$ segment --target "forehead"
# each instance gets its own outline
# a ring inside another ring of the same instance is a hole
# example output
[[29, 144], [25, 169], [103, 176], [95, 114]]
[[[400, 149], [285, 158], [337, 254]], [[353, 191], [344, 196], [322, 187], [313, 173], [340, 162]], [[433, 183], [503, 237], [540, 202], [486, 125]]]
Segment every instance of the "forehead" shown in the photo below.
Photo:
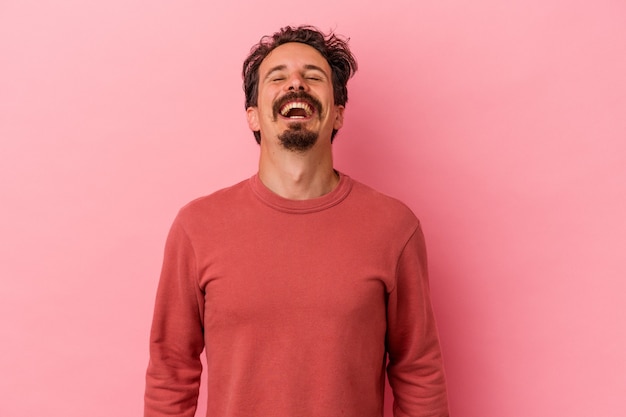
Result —
[[306, 44], [295, 42], [290, 42], [277, 47], [268, 54], [261, 63], [259, 70], [260, 75], [262, 76], [276, 67], [283, 66], [288, 69], [293, 69], [302, 68], [313, 65], [321, 68], [330, 74], [330, 67], [326, 59], [314, 48]]

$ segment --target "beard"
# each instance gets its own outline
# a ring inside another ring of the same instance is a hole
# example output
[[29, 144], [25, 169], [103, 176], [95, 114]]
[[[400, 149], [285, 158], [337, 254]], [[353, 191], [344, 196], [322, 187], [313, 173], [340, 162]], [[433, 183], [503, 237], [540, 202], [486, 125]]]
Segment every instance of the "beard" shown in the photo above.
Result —
[[316, 132], [306, 129], [303, 123], [291, 123], [288, 129], [278, 136], [278, 138], [285, 149], [297, 152], [303, 152], [309, 150], [317, 141], [319, 134]]

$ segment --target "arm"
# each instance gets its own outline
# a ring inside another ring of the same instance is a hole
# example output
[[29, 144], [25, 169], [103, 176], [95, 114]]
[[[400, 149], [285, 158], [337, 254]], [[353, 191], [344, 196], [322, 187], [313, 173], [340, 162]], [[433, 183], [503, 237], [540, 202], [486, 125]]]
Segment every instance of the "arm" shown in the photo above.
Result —
[[418, 227], [405, 246], [398, 262], [395, 288], [389, 293], [387, 317], [388, 322], [387, 343], [389, 362], [387, 370], [389, 380], [394, 396], [394, 404], [393, 408], [395, 417], [448, 417], [447, 396], [442, 359], [431, 303], [427, 271], [425, 245], [421, 229]]
[[202, 368], [200, 356], [204, 347], [203, 332], [204, 297], [198, 283], [195, 254], [189, 238], [180, 224], [176, 220], [170, 231], [166, 244], [162, 271], [157, 293], [150, 340], [150, 359], [147, 371], [144, 416], [149, 417], [175, 416], [180, 417], [193, 417], [196, 408]]

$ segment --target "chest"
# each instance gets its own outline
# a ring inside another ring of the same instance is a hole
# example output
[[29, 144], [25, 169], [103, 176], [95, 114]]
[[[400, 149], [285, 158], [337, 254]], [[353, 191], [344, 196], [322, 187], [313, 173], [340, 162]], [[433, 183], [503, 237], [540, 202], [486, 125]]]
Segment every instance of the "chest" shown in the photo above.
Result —
[[386, 290], [391, 286], [395, 269], [395, 255], [388, 250], [388, 245], [365, 225], [356, 228], [343, 222], [327, 222], [323, 224], [294, 217], [281, 223], [257, 221], [229, 228], [232, 233], [211, 244], [211, 249], [201, 253], [198, 259], [201, 285], [205, 294], [205, 327], [216, 328], [238, 326], [275, 327], [285, 322], [305, 323], [310, 326], [353, 326], [357, 323], [385, 322]]

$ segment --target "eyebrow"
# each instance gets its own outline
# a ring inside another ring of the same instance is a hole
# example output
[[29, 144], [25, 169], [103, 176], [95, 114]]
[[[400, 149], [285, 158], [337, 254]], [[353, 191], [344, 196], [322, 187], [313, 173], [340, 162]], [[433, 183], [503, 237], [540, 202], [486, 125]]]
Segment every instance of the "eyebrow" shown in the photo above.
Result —
[[269, 78], [271, 75], [272, 74], [277, 71], [281, 71], [286, 69], [286, 65], [278, 65], [274, 67], [273, 67], [269, 70], [264, 78], [265, 79]]
[[324, 69], [315, 65], [309, 64], [307, 65], [305, 65], [305, 69], [310, 70], [315, 70], [321, 72], [327, 79], [328, 77], [328, 75]]
[[[313, 70], [321, 72], [324, 76], [328, 78], [328, 75], [324, 69], [318, 66], [311, 64], [307, 64], [303, 66], [305, 70]], [[274, 72], [285, 70], [287, 66], [283, 64], [282, 64], [271, 68], [268, 72], [264, 78], [265, 79], [269, 78]]]

